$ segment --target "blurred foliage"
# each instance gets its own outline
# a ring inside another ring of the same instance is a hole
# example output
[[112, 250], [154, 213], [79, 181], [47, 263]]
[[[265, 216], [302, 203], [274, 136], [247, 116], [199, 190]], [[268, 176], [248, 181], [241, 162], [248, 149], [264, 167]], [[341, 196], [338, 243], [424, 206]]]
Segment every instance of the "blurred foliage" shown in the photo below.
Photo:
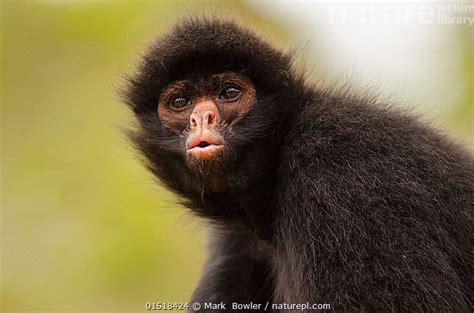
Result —
[[[260, 33], [281, 45], [288, 43], [291, 34], [280, 23], [260, 15], [239, 1], [37, 1], [3, 0], [1, 4], [1, 128], [2, 132], [1, 229], [1, 310], [9, 312], [144, 311], [145, 302], [182, 302], [188, 300], [197, 282], [204, 257], [204, 235], [200, 222], [177, 205], [174, 196], [159, 186], [142, 167], [120, 131], [120, 127], [132, 122], [131, 115], [116, 95], [116, 90], [123, 82], [123, 73], [132, 70], [140, 52], [157, 34], [162, 32], [184, 15], [205, 13], [233, 17], [258, 29]], [[473, 56], [472, 45], [467, 48], [461, 75], [468, 83], [468, 92], [449, 117], [451, 124], [462, 123], [467, 138], [472, 138], [473, 105], [472, 72]]]
[[453, 135], [463, 138], [467, 144], [467, 145], [474, 153], [474, 67], [474, 41], [472, 40], [474, 33], [473, 28], [465, 25], [462, 25], [458, 27], [456, 34], [457, 36], [457, 42], [462, 46], [460, 58], [458, 64], [458, 81], [461, 87], [462, 92], [458, 95], [458, 99], [451, 112], [447, 117], [447, 127], [452, 128]]
[[140, 52], [155, 35], [162, 32], [183, 15], [201, 13], [231, 16], [251, 23], [265, 33], [284, 41], [287, 36], [284, 30], [271, 21], [252, 13], [242, 2], [146, 1], [23, 1], [10, 0], [1, 2], [2, 60], [1, 64], [2, 108], [2, 254], [1, 275], [2, 309], [10, 312], [43, 311], [47, 312], [94, 311], [144, 311], [146, 301], [187, 301], [198, 280], [204, 253], [202, 228], [199, 222], [176, 204], [173, 195], [158, 186], [140, 164], [119, 128], [130, 123], [131, 115], [118, 98], [116, 90], [123, 82], [123, 73], [132, 70]]

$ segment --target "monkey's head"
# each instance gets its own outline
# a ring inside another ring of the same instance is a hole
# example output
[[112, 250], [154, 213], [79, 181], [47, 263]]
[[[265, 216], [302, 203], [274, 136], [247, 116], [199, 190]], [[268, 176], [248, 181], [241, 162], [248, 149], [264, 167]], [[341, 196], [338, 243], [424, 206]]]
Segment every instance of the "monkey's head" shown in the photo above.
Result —
[[136, 74], [130, 79], [124, 94], [125, 101], [131, 106], [139, 122], [137, 128], [132, 134], [132, 138], [145, 157], [151, 171], [171, 188], [185, 196], [191, 197], [204, 192], [220, 192], [242, 188], [249, 188], [254, 184], [266, 183], [266, 170], [275, 164], [282, 138], [280, 132], [286, 122], [287, 114], [292, 107], [295, 93], [289, 94], [293, 80], [290, 73], [290, 57], [276, 50], [249, 31], [238, 27], [234, 23], [215, 20], [187, 20], [174, 28], [167, 34], [157, 39], [144, 56]]

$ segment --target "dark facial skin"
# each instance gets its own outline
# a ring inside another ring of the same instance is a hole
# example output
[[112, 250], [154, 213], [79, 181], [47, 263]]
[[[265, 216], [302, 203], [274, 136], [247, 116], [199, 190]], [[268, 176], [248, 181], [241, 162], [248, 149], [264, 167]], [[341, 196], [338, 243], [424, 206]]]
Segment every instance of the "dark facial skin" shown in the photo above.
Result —
[[165, 87], [159, 97], [158, 114], [163, 126], [177, 135], [184, 135], [186, 138], [183, 150], [186, 154], [186, 160], [188, 164], [201, 163], [218, 159], [222, 156], [226, 148], [226, 142], [222, 129], [226, 127], [230, 128], [250, 111], [256, 100], [256, 91], [249, 79], [242, 75], [231, 72], [226, 72], [202, 78], [176, 81]]

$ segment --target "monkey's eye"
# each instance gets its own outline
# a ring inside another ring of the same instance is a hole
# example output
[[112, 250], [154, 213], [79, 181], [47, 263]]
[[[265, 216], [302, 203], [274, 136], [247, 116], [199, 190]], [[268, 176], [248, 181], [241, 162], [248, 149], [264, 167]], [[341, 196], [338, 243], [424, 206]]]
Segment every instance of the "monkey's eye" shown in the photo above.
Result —
[[218, 97], [219, 100], [228, 101], [234, 101], [240, 98], [242, 92], [239, 86], [233, 85], [229, 85], [224, 87]]
[[170, 105], [170, 107], [173, 109], [177, 110], [181, 110], [191, 104], [191, 101], [188, 99], [184, 97], [180, 96], [176, 96], [171, 100]]

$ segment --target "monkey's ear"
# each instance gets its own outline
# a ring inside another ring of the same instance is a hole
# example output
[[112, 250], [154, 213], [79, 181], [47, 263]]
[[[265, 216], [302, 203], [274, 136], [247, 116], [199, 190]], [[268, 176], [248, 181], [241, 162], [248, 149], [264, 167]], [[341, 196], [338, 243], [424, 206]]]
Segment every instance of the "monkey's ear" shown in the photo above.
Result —
[[147, 112], [156, 108], [157, 99], [161, 89], [172, 81], [198, 75], [228, 71], [240, 72], [250, 78], [257, 89], [262, 92], [271, 92], [283, 85], [290, 79], [291, 65], [291, 60], [290, 56], [279, 51], [247, 29], [237, 26], [234, 22], [216, 19], [194, 18], [188, 18], [178, 24], [168, 33], [158, 38], [145, 53], [135, 75], [129, 78], [127, 86], [122, 94], [125, 102], [129, 104], [136, 113]]

